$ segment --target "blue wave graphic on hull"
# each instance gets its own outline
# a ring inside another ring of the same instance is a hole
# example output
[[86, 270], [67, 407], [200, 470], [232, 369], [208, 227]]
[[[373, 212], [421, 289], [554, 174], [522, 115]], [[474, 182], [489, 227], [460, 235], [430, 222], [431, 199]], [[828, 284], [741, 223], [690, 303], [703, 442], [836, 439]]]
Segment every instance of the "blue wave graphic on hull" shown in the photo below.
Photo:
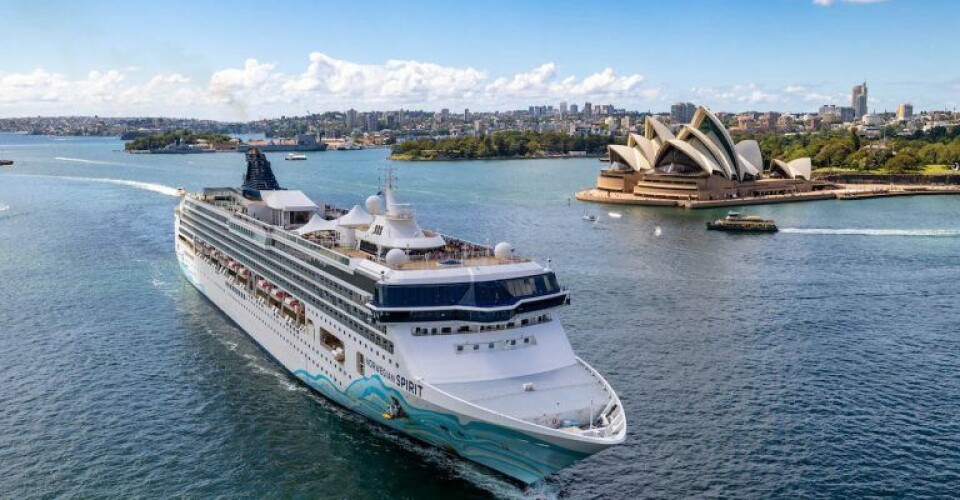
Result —
[[[321, 374], [314, 375], [304, 370], [295, 370], [294, 374], [320, 393], [349, 409], [423, 442], [454, 452], [458, 455], [491, 468], [516, 479], [529, 484], [588, 456], [587, 454], [563, 448], [510, 429], [480, 421], [471, 421], [465, 424], [455, 415], [416, 407], [409, 402], [403, 393], [385, 384], [378, 374], [353, 381], [344, 391], [339, 390], [329, 379]], [[406, 418], [385, 419], [382, 415], [393, 402], [394, 398], [401, 402]]]

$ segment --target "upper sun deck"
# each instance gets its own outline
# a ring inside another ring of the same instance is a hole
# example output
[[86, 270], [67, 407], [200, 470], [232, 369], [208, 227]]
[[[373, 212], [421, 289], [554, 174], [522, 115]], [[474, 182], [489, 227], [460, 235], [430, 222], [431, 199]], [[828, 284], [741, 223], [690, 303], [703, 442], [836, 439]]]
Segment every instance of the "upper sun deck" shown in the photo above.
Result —
[[[531, 259], [514, 255], [509, 248], [501, 250], [423, 229], [423, 237], [442, 242], [442, 246], [420, 249], [403, 249], [402, 259], [389, 255], [389, 251], [366, 244], [361, 238], [367, 233], [376, 233], [377, 218], [361, 224], [351, 223], [342, 226], [337, 222], [348, 216], [351, 211], [338, 207], [310, 202], [313, 208], [305, 203], [309, 200], [298, 191], [289, 191], [282, 197], [286, 203], [296, 203], [295, 210], [286, 211], [269, 197], [253, 198], [234, 188], [207, 188], [202, 193], [188, 194], [187, 198], [212, 207], [241, 224], [247, 225], [265, 234], [298, 244], [351, 267], [357, 267], [362, 261], [382, 266], [382, 271], [434, 271], [528, 263], [532, 263]], [[320, 229], [301, 234], [300, 230], [309, 224]], [[311, 221], [310, 217], [320, 217], [319, 223]], [[310, 212], [306, 217], [296, 215], [303, 212]], [[396, 217], [385, 213], [384, 218]], [[271, 208], [276, 214], [268, 215]]]

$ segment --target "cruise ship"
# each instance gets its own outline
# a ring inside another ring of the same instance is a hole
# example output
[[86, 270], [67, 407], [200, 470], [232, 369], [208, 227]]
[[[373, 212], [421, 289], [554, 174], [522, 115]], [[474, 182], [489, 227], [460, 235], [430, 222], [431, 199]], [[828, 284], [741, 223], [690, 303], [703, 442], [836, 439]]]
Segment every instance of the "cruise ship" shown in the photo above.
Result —
[[175, 212], [175, 253], [186, 278], [245, 331], [272, 358], [309, 387], [342, 406], [401, 433], [483, 465], [524, 483], [533, 483], [577, 461], [624, 441], [627, 427], [624, 410], [616, 393], [597, 371], [575, 355], [559, 319], [560, 309], [570, 301], [551, 268], [517, 255], [507, 242], [491, 248], [419, 227], [413, 206], [396, 201], [392, 171], [388, 170], [380, 192], [347, 210], [309, 199], [302, 191], [282, 189], [263, 153], [255, 149], [246, 153], [247, 170], [241, 187], [209, 187], [200, 192], [183, 194]]

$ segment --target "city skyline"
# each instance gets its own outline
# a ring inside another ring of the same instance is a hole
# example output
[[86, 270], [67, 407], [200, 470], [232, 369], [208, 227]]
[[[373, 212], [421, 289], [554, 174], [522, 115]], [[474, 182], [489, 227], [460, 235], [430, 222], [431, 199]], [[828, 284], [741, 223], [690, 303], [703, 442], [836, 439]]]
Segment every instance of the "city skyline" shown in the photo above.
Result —
[[[720, 5], [700, 0], [690, 0], [682, 5], [633, 5], [617, 2], [592, 3], [590, 9], [571, 3], [488, 4], [470, 7], [417, 3], [398, 8], [373, 2], [360, 15], [299, 2], [265, 10], [254, 3], [238, 2], [225, 10], [215, 4], [172, 2], [159, 6], [106, 3], [50, 6], [19, 2], [0, 2], [13, 17], [5, 43], [18, 43], [18, 49], [8, 48], [0, 74], [0, 117], [48, 115], [178, 116], [241, 121], [325, 111], [412, 109], [493, 111], [591, 101], [639, 111], [668, 112], [675, 102], [694, 102], [718, 111], [757, 111], [812, 112], [825, 105], [849, 106], [851, 86], [866, 79], [870, 87], [868, 111], [896, 111], [899, 104], [911, 102], [917, 111], [956, 108], [960, 103], [960, 75], [933, 56], [947, 32], [928, 28], [960, 14], [960, 6], [946, 1], [916, 2], [909, 0], [781, 0]], [[608, 19], [639, 19], [626, 30]], [[696, 53], [705, 48], [721, 50], [722, 56]]]

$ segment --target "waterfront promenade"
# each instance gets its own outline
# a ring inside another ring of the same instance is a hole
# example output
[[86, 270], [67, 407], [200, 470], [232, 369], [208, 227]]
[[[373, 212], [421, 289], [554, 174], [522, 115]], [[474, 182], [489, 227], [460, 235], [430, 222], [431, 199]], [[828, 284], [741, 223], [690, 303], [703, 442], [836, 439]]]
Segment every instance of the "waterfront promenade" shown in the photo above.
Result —
[[960, 195], [960, 185], [873, 184], [837, 184], [837, 189], [778, 195], [770, 195], [754, 197], [744, 197], [716, 200], [682, 200], [647, 198], [637, 196], [631, 193], [613, 192], [594, 188], [576, 192], [576, 199], [582, 201], [623, 205], [658, 206], [674, 206], [691, 209], [699, 209], [800, 202], [836, 199], [845, 200], [855, 200], [885, 197], [928, 195]]

